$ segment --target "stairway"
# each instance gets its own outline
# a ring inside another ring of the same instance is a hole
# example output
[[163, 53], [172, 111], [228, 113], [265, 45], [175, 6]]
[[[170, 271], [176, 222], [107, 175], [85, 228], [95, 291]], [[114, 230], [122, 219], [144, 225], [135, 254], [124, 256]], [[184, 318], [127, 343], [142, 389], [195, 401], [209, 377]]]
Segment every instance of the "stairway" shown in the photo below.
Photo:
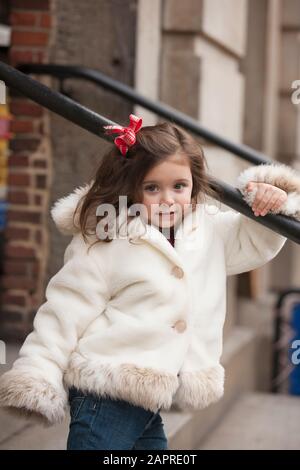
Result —
[[295, 397], [288, 395], [281, 395], [257, 393], [249, 393], [241, 396], [211, 433], [200, 443], [199, 450], [300, 450], [300, 397]]

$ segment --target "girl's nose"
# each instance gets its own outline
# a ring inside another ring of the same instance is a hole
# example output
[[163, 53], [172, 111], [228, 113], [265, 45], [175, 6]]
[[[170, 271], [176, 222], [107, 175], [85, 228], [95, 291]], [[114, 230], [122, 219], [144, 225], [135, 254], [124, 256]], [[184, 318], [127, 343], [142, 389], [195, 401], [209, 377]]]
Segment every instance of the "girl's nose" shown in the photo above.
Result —
[[174, 204], [174, 197], [172, 193], [168, 191], [164, 191], [161, 198], [161, 203], [164, 203], [169, 205]]

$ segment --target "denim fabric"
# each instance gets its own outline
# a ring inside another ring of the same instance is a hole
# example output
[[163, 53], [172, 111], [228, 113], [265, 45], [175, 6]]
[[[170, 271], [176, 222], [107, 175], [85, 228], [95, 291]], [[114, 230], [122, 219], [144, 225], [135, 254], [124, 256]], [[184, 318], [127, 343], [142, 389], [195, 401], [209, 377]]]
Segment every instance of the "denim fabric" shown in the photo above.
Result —
[[108, 397], [101, 397], [88, 393], [84, 393], [73, 387], [69, 389], [70, 418], [71, 417], [68, 437], [67, 442], [67, 450], [114, 450], [149, 449], [158, 450], [167, 449], [168, 442], [164, 430], [163, 422], [159, 412], [154, 413], [141, 407], [135, 406], [123, 400], [115, 400]]

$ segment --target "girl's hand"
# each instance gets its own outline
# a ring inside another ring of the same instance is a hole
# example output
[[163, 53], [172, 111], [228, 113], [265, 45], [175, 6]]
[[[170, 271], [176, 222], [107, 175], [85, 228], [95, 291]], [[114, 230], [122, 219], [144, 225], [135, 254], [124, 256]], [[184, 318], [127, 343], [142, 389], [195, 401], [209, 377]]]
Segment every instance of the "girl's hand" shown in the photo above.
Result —
[[257, 188], [255, 199], [252, 205], [252, 209], [255, 216], [261, 215], [262, 216], [266, 215], [270, 210], [278, 210], [287, 199], [287, 193], [283, 190], [277, 187], [270, 184], [259, 182], [249, 182], [246, 187], [246, 191], [251, 191], [256, 188]]

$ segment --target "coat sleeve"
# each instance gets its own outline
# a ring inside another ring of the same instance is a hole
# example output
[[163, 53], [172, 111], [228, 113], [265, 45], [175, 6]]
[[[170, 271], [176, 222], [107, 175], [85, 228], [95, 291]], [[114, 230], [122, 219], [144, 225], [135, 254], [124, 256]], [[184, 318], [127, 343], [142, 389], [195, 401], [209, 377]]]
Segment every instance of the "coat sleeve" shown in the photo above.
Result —
[[[235, 211], [230, 210], [220, 213], [218, 219], [220, 231], [224, 240], [226, 268], [227, 275], [232, 275], [252, 270], [265, 264], [275, 257], [279, 252], [285, 243], [287, 238], [279, 234], [249, 218]], [[286, 191], [288, 196], [286, 201], [277, 211], [271, 211], [271, 213], [280, 213], [294, 218], [300, 221], [300, 178], [294, 170], [282, 164], [264, 164], [248, 168], [238, 176], [237, 186], [246, 201], [251, 207], [255, 198], [255, 191], [246, 192], [246, 185], [251, 181], [268, 183], [278, 187]]]
[[68, 402], [67, 395], [63, 382], [63, 374], [67, 367], [69, 358], [76, 345], [78, 340], [90, 323], [104, 311], [109, 295], [104, 275], [89, 253], [72, 240], [65, 253], [63, 267], [50, 279], [45, 292], [46, 300], [37, 311], [33, 324], [33, 330], [26, 338], [19, 352], [19, 356], [13, 365], [12, 369], [0, 376], [0, 405], [12, 413], [33, 417], [47, 426], [63, 420]]

